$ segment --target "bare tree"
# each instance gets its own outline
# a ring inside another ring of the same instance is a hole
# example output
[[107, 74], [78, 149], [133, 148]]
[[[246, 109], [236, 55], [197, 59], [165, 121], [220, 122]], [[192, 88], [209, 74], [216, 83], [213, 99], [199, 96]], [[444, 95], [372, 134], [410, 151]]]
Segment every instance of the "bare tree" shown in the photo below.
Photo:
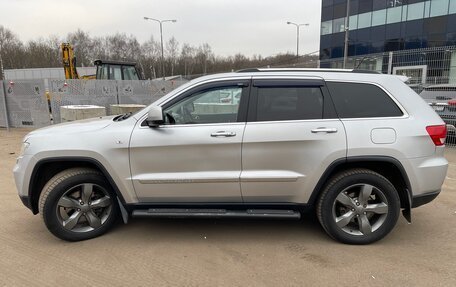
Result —
[[181, 50], [181, 54], [180, 61], [182, 62], [183, 66], [183, 76], [187, 76], [193, 73], [193, 70], [195, 62], [196, 52], [196, 48], [195, 48], [189, 44], [185, 43], [184, 43]]
[[93, 42], [89, 34], [90, 33], [85, 32], [79, 29], [75, 32], [69, 33], [67, 37], [67, 41], [73, 46], [76, 59], [77, 59], [77, 64], [83, 66], [91, 66], [93, 63], [93, 58], [91, 57], [91, 53], [93, 49]]
[[171, 74], [173, 77], [174, 73], [174, 69], [179, 59], [178, 60], [179, 48], [179, 44], [177, 40], [173, 37], [166, 43], [166, 53], [167, 63], [168, 61], [171, 67]]
[[157, 78], [157, 70], [159, 65], [160, 53], [161, 48], [160, 44], [151, 37], [150, 39], [141, 45], [141, 60], [143, 72], [148, 78]]
[[23, 45], [19, 39], [16, 34], [15, 34], [10, 30], [0, 25], [0, 52], [1, 64], [4, 69], [9, 69], [21, 67], [25, 64], [22, 58], [23, 52]]
[[207, 74], [207, 68], [209, 60], [214, 57], [213, 56], [212, 49], [208, 43], [204, 43], [198, 48], [196, 57], [198, 61], [202, 68], [202, 74]]
[[[151, 38], [140, 45], [135, 36], [118, 33], [101, 37], [91, 37], [88, 33], [79, 29], [74, 32], [68, 34], [65, 40], [73, 45], [77, 59], [77, 66], [92, 66], [95, 59], [107, 59], [136, 61], [146, 77], [150, 78], [163, 77], [159, 72], [161, 49], [160, 43]], [[223, 72], [253, 67], [280, 66], [295, 65], [296, 59], [295, 55], [290, 53], [280, 54], [264, 58], [260, 55], [255, 55], [248, 57], [240, 53], [230, 56], [215, 56], [210, 45], [206, 43], [196, 47], [184, 42], [180, 49], [177, 39], [173, 37], [166, 44], [166, 63], [172, 75], [178, 74], [186, 76], [219, 72]], [[0, 25], [0, 55], [1, 63], [6, 69], [40, 67], [61, 67], [60, 40], [57, 36], [52, 36], [45, 39], [40, 38], [29, 41], [24, 45], [12, 31]], [[313, 54], [300, 56], [300, 66], [307, 67], [316, 67], [318, 60], [318, 55]]]

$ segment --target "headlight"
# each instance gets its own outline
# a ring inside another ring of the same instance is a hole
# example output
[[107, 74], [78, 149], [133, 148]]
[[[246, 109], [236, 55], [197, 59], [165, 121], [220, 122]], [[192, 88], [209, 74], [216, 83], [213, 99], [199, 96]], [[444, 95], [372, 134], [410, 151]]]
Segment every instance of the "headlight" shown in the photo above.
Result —
[[20, 152], [19, 156], [23, 156], [30, 145], [31, 144], [27, 142], [23, 142]]

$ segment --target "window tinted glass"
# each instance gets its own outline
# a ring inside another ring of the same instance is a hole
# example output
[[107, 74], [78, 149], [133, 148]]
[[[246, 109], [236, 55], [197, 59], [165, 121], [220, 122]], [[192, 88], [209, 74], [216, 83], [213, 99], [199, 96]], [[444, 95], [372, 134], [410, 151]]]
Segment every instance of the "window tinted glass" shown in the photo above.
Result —
[[320, 88], [316, 87], [262, 87], [258, 88], [257, 113], [257, 121], [264, 121], [297, 120], [314, 119], [321, 119], [323, 112], [323, 97]]
[[387, 10], [387, 24], [396, 23], [401, 21], [402, 10], [402, 6], [397, 7], [389, 8]]
[[431, 5], [430, 17], [441, 16], [439, 15], [444, 15], [448, 14], [449, 1], [447, 0], [433, 0], [431, 4]]
[[333, 33], [343, 32], [344, 31], [345, 19], [346, 18], [341, 18], [337, 19], [334, 19], [333, 22], [333, 30], [332, 28]]
[[105, 80], [108, 79], [108, 66], [104, 65], [105, 66], [99, 66], [97, 69], [98, 77], [96, 78], [101, 79]]
[[123, 70], [124, 80], [139, 80], [138, 74], [137, 73], [135, 67], [131, 66], [123, 66], [122, 68]]
[[372, 14], [372, 26], [384, 25], [386, 21], [386, 9], [384, 9], [382, 10], [374, 11]]
[[424, 16], [424, 2], [419, 2], [421, 3], [417, 3], [409, 5], [408, 6], [408, 14], [407, 19], [408, 21], [418, 19], [422, 19]]
[[372, 13], [370, 12], [366, 13], [364, 13], [359, 15], [358, 18], [358, 29], [366, 28], [371, 26], [371, 19]]
[[164, 110], [165, 120], [166, 124], [193, 124], [216, 123], [221, 123], [236, 122], [242, 93], [242, 87], [222, 87], [224, 88], [219, 88], [197, 93], [190, 96]]
[[122, 80], [121, 67], [117, 65], [110, 65], [110, 74], [109, 79], [114, 80]]
[[456, 13], [456, 0], [450, 0], [449, 8], [449, 12], [450, 14], [452, 13]]
[[328, 21], [326, 21], [321, 23], [321, 35], [325, 35], [333, 33], [332, 32], [332, 20]]
[[349, 19], [349, 26], [350, 30], [354, 30], [358, 28], [358, 15], [353, 15], [355, 16], [350, 16]]
[[330, 82], [326, 82], [329, 89], [338, 114], [342, 118], [355, 118], [378, 117], [383, 117], [402, 116], [403, 114], [399, 108], [394, 102], [383, 90], [376, 86], [370, 84], [352, 83]]

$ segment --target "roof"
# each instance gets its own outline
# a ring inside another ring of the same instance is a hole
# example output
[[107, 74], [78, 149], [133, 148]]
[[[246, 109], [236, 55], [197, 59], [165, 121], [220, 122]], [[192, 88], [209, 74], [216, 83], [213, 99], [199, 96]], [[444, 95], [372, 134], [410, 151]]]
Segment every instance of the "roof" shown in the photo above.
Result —
[[305, 68], [249, 68], [247, 69], [243, 69], [236, 71], [237, 73], [254, 72], [327, 72], [348, 73], [357, 73], [378, 74], [382, 74], [378, 72], [370, 70], [352, 69], [337, 69]]
[[104, 60], [98, 59], [94, 61], [94, 65], [99, 66], [97, 65], [106, 64], [113, 64], [129, 66], [136, 66], [136, 62], [125, 61], [109, 60]]

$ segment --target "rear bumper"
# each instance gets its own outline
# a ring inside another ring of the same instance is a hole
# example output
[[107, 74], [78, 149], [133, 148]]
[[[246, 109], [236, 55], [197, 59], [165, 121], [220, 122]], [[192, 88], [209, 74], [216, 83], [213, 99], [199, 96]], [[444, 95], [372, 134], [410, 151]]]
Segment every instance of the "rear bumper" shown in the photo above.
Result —
[[428, 203], [435, 199], [440, 193], [441, 191], [440, 189], [438, 190], [433, 192], [425, 193], [427, 194], [422, 194], [415, 196], [413, 196], [412, 201], [412, 208], [415, 208]]

